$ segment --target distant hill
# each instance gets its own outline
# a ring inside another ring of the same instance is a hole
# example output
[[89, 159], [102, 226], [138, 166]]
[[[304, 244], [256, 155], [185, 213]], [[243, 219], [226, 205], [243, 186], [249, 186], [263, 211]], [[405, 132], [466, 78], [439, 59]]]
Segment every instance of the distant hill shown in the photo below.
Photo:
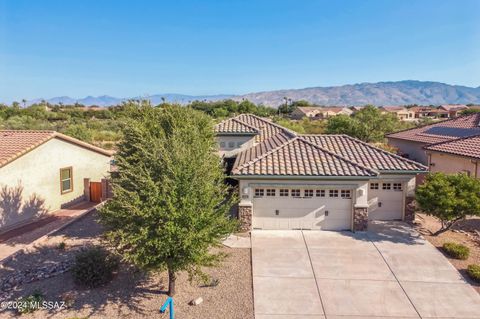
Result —
[[126, 98], [119, 98], [105, 95], [96, 97], [92, 96], [88, 96], [84, 98], [75, 99], [67, 96], [56, 97], [48, 99], [36, 99], [28, 101], [27, 105], [40, 102], [43, 100], [52, 104], [56, 104], [60, 103], [67, 104], [73, 104], [77, 103], [89, 106], [94, 105], [104, 107], [120, 104], [120, 103], [129, 99], [149, 99], [154, 104], [160, 104], [163, 97], [167, 102], [185, 104], [195, 100], [201, 100], [214, 101], [221, 100], [233, 97], [233, 95], [214, 95], [198, 96], [178, 94], [157, 94], [149, 96]]
[[[330, 106], [334, 105], [343, 106], [372, 104], [377, 106], [386, 105], [395, 105], [416, 104], [427, 105], [480, 103], [480, 87], [476, 88], [435, 82], [406, 80], [408, 81], [368, 83], [327, 87], [316, 87], [300, 89], [291, 89], [261, 92], [242, 95], [217, 95], [199, 96], [176, 94], [159, 94], [143, 97], [151, 100], [153, 104], [160, 104], [163, 96], [168, 102], [184, 104], [194, 100], [202, 100], [213, 101], [231, 98], [238, 100], [247, 99], [255, 103], [276, 107], [284, 102], [284, 97], [294, 100], [306, 100], [314, 104]], [[76, 102], [86, 105], [108, 106], [117, 104], [127, 99], [108, 96], [90, 97], [75, 99], [65, 96], [45, 100], [51, 103], [57, 103], [72, 104]], [[41, 101], [37, 99], [28, 102], [28, 104]]]
[[416, 104], [427, 105], [480, 103], [480, 87], [475, 88], [463, 86], [452, 85], [436, 82], [429, 82], [407, 80], [409, 81], [367, 83], [328, 87], [316, 87], [301, 89], [293, 89], [272, 91], [246, 94], [240, 97], [247, 99], [255, 103], [261, 103], [271, 106], [277, 106], [284, 102], [284, 96], [294, 100], [306, 100], [314, 104], [330, 106], [336, 105], [341, 106], [346, 106], [372, 104], [377, 106], [388, 105], [399, 105]]

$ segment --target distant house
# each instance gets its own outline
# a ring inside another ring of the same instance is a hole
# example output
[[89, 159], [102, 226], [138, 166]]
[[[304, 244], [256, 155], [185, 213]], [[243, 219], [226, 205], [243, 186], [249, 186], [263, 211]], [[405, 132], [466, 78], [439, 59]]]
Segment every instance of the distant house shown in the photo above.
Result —
[[455, 140], [461, 138], [468, 137], [480, 134], [480, 113], [466, 115], [424, 126], [389, 134], [386, 136], [388, 140], [388, 144], [398, 149], [400, 154], [404, 156], [424, 164], [428, 164], [428, 158], [424, 148], [433, 144]]
[[434, 144], [425, 147], [426, 153], [428, 158], [428, 162], [431, 172], [458, 173], [463, 173], [476, 178], [480, 178], [480, 135], [464, 137]]
[[447, 116], [445, 117], [452, 118], [458, 116], [459, 114], [461, 114], [459, 113], [469, 108], [465, 105], [459, 105], [456, 104], [452, 105], [441, 105], [438, 109], [446, 112]]
[[338, 115], [342, 114], [346, 115], [350, 115], [354, 112], [352, 110], [346, 107], [297, 107], [291, 114], [291, 118], [299, 120], [304, 118], [319, 119], [324, 119], [329, 117]]
[[407, 107], [399, 106], [383, 106], [379, 108], [382, 113], [391, 113], [396, 115], [399, 120], [407, 121], [416, 119], [415, 118], [415, 112], [406, 108]]
[[409, 108], [410, 111], [414, 112], [414, 118], [418, 119], [425, 118], [432, 118], [436, 117], [437, 111], [436, 113], [436, 108], [431, 107], [427, 106], [417, 106]]
[[[109, 175], [112, 152], [94, 146], [71, 137], [52, 131], [26, 131], [4, 130], [0, 132], [0, 232], [29, 222], [47, 212], [57, 210], [68, 205], [90, 198], [90, 182], [100, 182]], [[101, 186], [99, 191], [92, 195], [92, 200], [99, 200], [107, 194], [102, 194]]]

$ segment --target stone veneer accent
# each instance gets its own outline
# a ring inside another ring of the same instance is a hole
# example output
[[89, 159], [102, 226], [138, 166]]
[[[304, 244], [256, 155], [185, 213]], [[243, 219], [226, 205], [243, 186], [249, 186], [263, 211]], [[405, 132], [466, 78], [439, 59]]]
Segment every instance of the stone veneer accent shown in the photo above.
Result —
[[353, 231], [366, 231], [368, 226], [368, 208], [364, 207], [356, 207], [355, 209], [354, 207], [353, 226]]
[[252, 206], [249, 206], [239, 205], [238, 214], [238, 218], [240, 221], [240, 229], [243, 231], [250, 231], [252, 227]]
[[414, 202], [415, 198], [409, 196], [405, 198], [405, 204], [404, 221], [409, 222], [413, 222], [415, 219], [415, 204]]

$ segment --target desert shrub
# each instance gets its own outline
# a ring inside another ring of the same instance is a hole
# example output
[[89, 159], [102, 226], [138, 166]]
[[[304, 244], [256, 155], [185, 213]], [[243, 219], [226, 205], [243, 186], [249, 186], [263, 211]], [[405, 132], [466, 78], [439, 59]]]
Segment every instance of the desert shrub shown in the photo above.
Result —
[[92, 288], [100, 286], [109, 282], [112, 280], [114, 273], [118, 268], [119, 264], [119, 259], [101, 247], [91, 247], [81, 251], [76, 255], [74, 264], [72, 268], [72, 273], [76, 283], [82, 285]]
[[18, 312], [21, 314], [26, 314], [31, 313], [39, 309], [41, 303], [44, 299], [43, 295], [39, 290], [35, 290], [32, 294], [25, 297], [20, 297], [18, 300]]
[[65, 250], [66, 248], [66, 243], [64, 242], [60, 242], [57, 246], [58, 249], [61, 250]]
[[467, 271], [468, 275], [474, 280], [478, 282], [480, 282], [480, 265], [478, 264], [472, 264], [468, 266]]
[[468, 258], [470, 251], [468, 247], [463, 245], [451, 242], [444, 243], [443, 248], [443, 249], [447, 254], [453, 258], [457, 259], [461, 259], [464, 260]]

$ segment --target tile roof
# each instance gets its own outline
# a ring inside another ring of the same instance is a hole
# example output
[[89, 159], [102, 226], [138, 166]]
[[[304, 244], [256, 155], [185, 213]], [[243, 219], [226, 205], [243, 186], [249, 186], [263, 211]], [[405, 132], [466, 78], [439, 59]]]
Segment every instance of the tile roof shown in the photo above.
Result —
[[76, 139], [54, 131], [18, 130], [0, 130], [0, 167], [1, 167], [7, 164], [44, 143], [53, 138], [58, 138], [91, 150], [108, 156], [112, 156], [112, 152], [100, 148], [81, 141]]
[[480, 135], [475, 136], [471, 136], [452, 140], [435, 144], [430, 145], [424, 148], [427, 150], [458, 155], [480, 159]]
[[361, 165], [380, 171], [423, 171], [427, 169], [427, 167], [415, 162], [371, 145], [347, 135], [301, 135], [302, 138], [312, 143]]
[[214, 129], [217, 134], [220, 133], [224, 133], [235, 134], [239, 133], [258, 134], [259, 130], [243, 122], [236, 118], [231, 118], [226, 120], [225, 120], [217, 124]]
[[388, 138], [393, 138], [414, 141], [428, 144], [437, 143], [459, 138], [460, 137], [465, 137], [480, 134], [480, 113], [467, 115], [440, 122], [424, 126], [393, 133], [387, 135]]
[[406, 111], [409, 110], [402, 106], [383, 106], [380, 108], [388, 112], [395, 112], [402, 111]]
[[439, 108], [449, 111], [454, 111], [466, 109], [469, 108], [465, 105], [458, 104], [452, 104], [450, 105], [441, 105]]
[[259, 130], [260, 134], [258, 136], [256, 145], [238, 153], [232, 171], [232, 175], [237, 176], [262, 175], [291, 176], [367, 176], [376, 175], [381, 171], [408, 171], [415, 172], [428, 170], [425, 166], [397, 155], [375, 147], [346, 135], [299, 135], [279, 125], [262, 118], [247, 114], [243, 114], [233, 118]]
[[324, 177], [333, 176], [337, 177], [342, 176], [360, 176], [367, 177], [376, 176], [378, 172], [351, 161], [307, 141], [299, 137], [294, 137], [281, 145], [255, 158], [240, 165], [234, 165], [232, 172], [232, 176], [253, 176], [257, 175], [280, 176], [322, 176]]

